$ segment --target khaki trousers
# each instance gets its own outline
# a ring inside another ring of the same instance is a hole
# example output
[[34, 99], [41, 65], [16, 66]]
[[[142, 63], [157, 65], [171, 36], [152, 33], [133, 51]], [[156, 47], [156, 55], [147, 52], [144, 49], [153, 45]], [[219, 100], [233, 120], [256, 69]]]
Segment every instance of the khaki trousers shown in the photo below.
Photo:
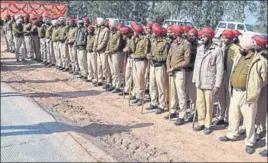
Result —
[[87, 54], [85, 49], [78, 49], [77, 51], [78, 63], [80, 70], [80, 75], [83, 76], [87, 77], [88, 73], [87, 57]]
[[77, 54], [77, 48], [74, 46], [70, 44], [68, 46], [69, 55], [70, 59], [70, 63], [72, 71], [77, 72], [79, 71], [78, 59]]
[[186, 93], [188, 97], [188, 98], [190, 101], [190, 112], [193, 113], [195, 109], [196, 95], [196, 88], [195, 83], [192, 82], [193, 72], [194, 71], [187, 71], [186, 74]]
[[221, 87], [219, 91], [219, 114], [217, 118], [221, 120], [225, 120], [223, 121], [228, 122], [228, 115], [230, 102], [229, 89], [228, 91], [229, 87], [229, 81], [227, 73], [225, 72], [223, 76], [222, 84]]
[[226, 136], [231, 139], [236, 139], [237, 135], [238, 136], [240, 120], [241, 120], [241, 113], [243, 117], [246, 130], [246, 135], [245, 144], [248, 146], [253, 146], [255, 143], [255, 135], [256, 137], [255, 130], [255, 121], [257, 110], [257, 103], [247, 103], [246, 100], [246, 91], [240, 91], [233, 89], [231, 98], [230, 102], [229, 117], [229, 123], [228, 130]]
[[[170, 78], [171, 82], [170, 83], [171, 91], [170, 96], [170, 105], [171, 113], [175, 113], [177, 110], [177, 106], [179, 103], [179, 109], [178, 111], [180, 120], [181, 119], [185, 119], [186, 117], [186, 109], [187, 105], [186, 96], [185, 84], [186, 80], [186, 73], [184, 69], [180, 70], [182, 71], [177, 71], [173, 72], [173, 74]], [[164, 79], [164, 76], [163, 77]]]
[[214, 98], [212, 92], [212, 90], [205, 90], [197, 88], [197, 96], [196, 105], [198, 117], [198, 123], [201, 127], [203, 124], [206, 128], [210, 128], [211, 126], [212, 119], [213, 115], [213, 110]]
[[60, 42], [60, 49], [61, 53], [62, 67], [67, 68], [71, 67], [70, 66], [70, 61], [68, 52], [68, 48], [66, 44], [64, 43], [66, 42]]
[[109, 77], [111, 76], [109, 72], [108, 58], [109, 57], [104, 54], [106, 53], [97, 53], [97, 61], [98, 77], [98, 81], [99, 83], [103, 82], [103, 77], [105, 77], [106, 81], [105, 85], [106, 84], [109, 84], [111, 78]]
[[32, 37], [30, 36], [25, 36], [25, 38], [26, 50], [29, 58], [33, 58], [34, 56], [32, 44]]
[[53, 42], [53, 48], [55, 56], [56, 64], [58, 67], [62, 67], [62, 63], [60, 55], [61, 55], [59, 46], [59, 42]]
[[97, 56], [95, 52], [89, 52], [91, 53], [87, 53], [87, 57], [88, 73], [88, 79], [95, 83], [96, 82], [97, 82], [98, 75], [97, 70]]
[[166, 68], [164, 64], [162, 66], [158, 67], [157, 67], [150, 65], [150, 70], [149, 83], [149, 87], [151, 100], [151, 104], [155, 106], [157, 106], [162, 109], [166, 108], [166, 104], [165, 101], [166, 97], [165, 90], [165, 84]]
[[147, 65], [147, 61], [138, 61], [134, 59], [133, 66], [133, 77], [134, 89], [134, 93], [137, 99], [141, 99], [142, 101], [143, 97], [143, 88], [144, 88], [146, 83], [145, 82], [145, 73]]
[[[26, 56], [25, 52], [25, 48], [26, 44], [25, 46], [25, 41], [23, 36], [19, 37], [14, 37], [15, 45], [15, 53], [17, 62], [21, 57], [21, 59], [25, 59], [25, 54]], [[21, 56], [20, 53], [20, 49], [21, 51]]]
[[[133, 62], [134, 62], [132, 58], [128, 57], [126, 61], [125, 72], [125, 86], [124, 90], [125, 92], [129, 92], [130, 87], [132, 87], [133, 82], [131, 81], [133, 81], [132, 77], [133, 73]], [[132, 94], [132, 96], [134, 96], [134, 92]], [[133, 90], [133, 88], [131, 89]]]
[[54, 52], [53, 43], [54, 45], [53, 41], [50, 40], [49, 43], [49, 50], [50, 54], [49, 52], [50, 63], [52, 64], [56, 64], [55, 53]]
[[15, 51], [15, 44], [13, 38], [12, 31], [10, 30], [8, 31], [7, 32], [7, 38], [10, 50], [9, 48], [9, 50], [13, 51], [14, 49]]
[[257, 134], [259, 134], [265, 130], [266, 123], [266, 119], [268, 108], [267, 102], [268, 104], [267, 97], [268, 99], [267, 95], [268, 91], [267, 89], [268, 89], [267, 85], [263, 88], [262, 88], [258, 103], [258, 105], [256, 106], [258, 106], [256, 118], [256, 124], [255, 122], [257, 129]]
[[119, 53], [115, 53], [108, 56], [108, 63], [110, 68], [112, 83], [112, 87], [119, 89], [120, 89], [121, 85], [121, 81], [120, 68], [120, 53], [118, 52]]
[[5, 32], [4, 36], [6, 44], [6, 45], [7, 48], [5, 49], [10, 50], [9, 42], [8, 41], [7, 34]]
[[40, 38], [40, 49], [41, 57], [43, 62], [47, 62], [47, 52], [46, 43], [46, 39], [44, 38]]
[[38, 61], [41, 61], [42, 57], [41, 59], [40, 48], [40, 41], [38, 35], [33, 35], [32, 38], [32, 45], [35, 59]]

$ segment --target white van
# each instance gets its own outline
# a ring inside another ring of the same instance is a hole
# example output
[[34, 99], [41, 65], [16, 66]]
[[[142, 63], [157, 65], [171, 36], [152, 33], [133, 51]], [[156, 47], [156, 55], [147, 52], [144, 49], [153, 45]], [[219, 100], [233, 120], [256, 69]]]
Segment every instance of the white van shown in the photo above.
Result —
[[168, 19], [164, 21], [163, 26], [165, 28], [166, 28], [170, 25], [176, 24], [180, 26], [187, 25], [191, 27], [192, 28], [193, 28], [193, 24], [191, 22], [187, 21], [175, 20]]
[[223, 31], [227, 29], [227, 30], [230, 29], [234, 29], [240, 31], [243, 35], [247, 35], [251, 36], [256, 35], [261, 35], [261, 33], [254, 32], [253, 30], [253, 26], [251, 25], [239, 22], [225, 21], [220, 21], [217, 26], [215, 30], [215, 38], [220, 38], [222, 34]]

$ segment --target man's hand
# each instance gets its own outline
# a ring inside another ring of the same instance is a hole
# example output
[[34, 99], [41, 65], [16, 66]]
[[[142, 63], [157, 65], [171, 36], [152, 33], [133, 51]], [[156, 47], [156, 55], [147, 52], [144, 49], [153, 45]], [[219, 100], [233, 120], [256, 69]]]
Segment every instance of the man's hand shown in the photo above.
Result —
[[147, 59], [150, 60], [151, 60], [153, 56], [151, 54], [147, 54]]
[[133, 54], [130, 55], [132, 56], [130, 57], [135, 58], [135, 55]]
[[169, 68], [168, 70], [167, 68], [167, 73], [173, 73], [174, 69], [175, 68]]
[[215, 95], [218, 93], [219, 89], [220, 88], [216, 87], [212, 89], [212, 94]]
[[168, 72], [168, 74], [167, 72], [168, 76], [172, 76], [173, 74], [173, 72]]
[[125, 48], [124, 47], [123, 52], [128, 52], [129, 50], [129, 48]]

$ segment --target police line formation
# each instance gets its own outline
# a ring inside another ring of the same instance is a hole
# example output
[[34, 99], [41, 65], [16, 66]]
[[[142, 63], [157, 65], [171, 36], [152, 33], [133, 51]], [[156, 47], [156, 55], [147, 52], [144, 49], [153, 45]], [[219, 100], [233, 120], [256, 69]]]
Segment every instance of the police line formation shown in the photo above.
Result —
[[[102, 18], [98, 18], [92, 23], [88, 18], [78, 19], [61, 17], [57, 19], [45, 18], [26, 15], [25, 17], [7, 15], [4, 26], [4, 30], [8, 51], [15, 53], [17, 62], [24, 61], [26, 57], [37, 61], [50, 67], [73, 74], [87, 82], [91, 82], [95, 86], [101, 86], [112, 93], [117, 93], [121, 96], [128, 96], [129, 103], [143, 107], [146, 91], [149, 97], [150, 105], [147, 109], [151, 110], [155, 109], [157, 115], [169, 110], [168, 119], [176, 118], [175, 125], [182, 125], [187, 122], [195, 121], [197, 118], [198, 126], [193, 125], [194, 131], [203, 131], [206, 136], [212, 132], [211, 125], [225, 125], [228, 129], [225, 136], [219, 138], [221, 142], [235, 141], [239, 135], [245, 134], [245, 151], [250, 154], [254, 153], [257, 138], [256, 127], [256, 117], [257, 111], [264, 111], [267, 123], [267, 47], [267, 40], [259, 36], [248, 37], [242, 35], [238, 30], [225, 30], [222, 34], [221, 43], [213, 42], [214, 32], [209, 26], [199, 30], [185, 26], [171, 25], [166, 29], [157, 23], [149, 23], [144, 27], [132, 21], [131, 27], [111, 21], [107, 22]], [[216, 120], [212, 122], [213, 114], [213, 108], [216, 97], [218, 97], [218, 112]], [[267, 124], [266, 126], [266, 148], [259, 154], [267, 158]]]

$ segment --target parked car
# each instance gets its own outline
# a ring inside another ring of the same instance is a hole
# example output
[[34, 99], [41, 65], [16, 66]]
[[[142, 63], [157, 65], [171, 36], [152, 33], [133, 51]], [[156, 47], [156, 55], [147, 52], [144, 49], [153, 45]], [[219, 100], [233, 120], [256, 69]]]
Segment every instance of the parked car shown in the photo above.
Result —
[[163, 26], [164, 27], [166, 28], [170, 25], [176, 24], [180, 26], [187, 25], [191, 27], [192, 28], [193, 28], [193, 24], [191, 22], [187, 21], [175, 20], [168, 19], [164, 21]]
[[252, 36], [255, 35], [262, 35], [261, 33], [255, 32], [253, 30], [253, 26], [251, 25], [239, 22], [227, 21], [220, 21], [217, 26], [215, 30], [216, 31], [215, 38], [220, 38], [222, 34], [223, 31], [227, 29], [234, 29], [239, 31], [244, 35]]

